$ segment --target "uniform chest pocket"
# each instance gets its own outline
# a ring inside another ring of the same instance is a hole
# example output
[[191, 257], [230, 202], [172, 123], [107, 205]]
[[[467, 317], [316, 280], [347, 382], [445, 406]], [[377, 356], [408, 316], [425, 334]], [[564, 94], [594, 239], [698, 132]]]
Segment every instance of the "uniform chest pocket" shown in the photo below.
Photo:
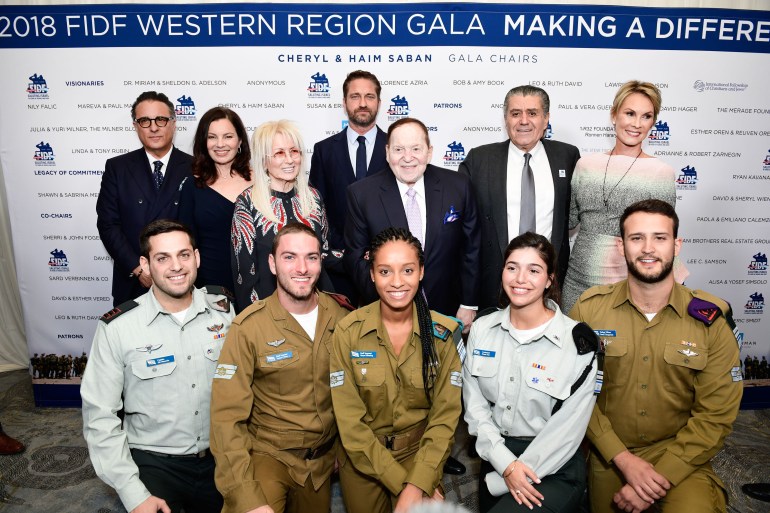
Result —
[[131, 373], [136, 379], [131, 380], [130, 385], [132, 389], [130, 394], [126, 394], [124, 405], [127, 411], [164, 404], [178, 399], [177, 394], [178, 387], [174, 386], [177, 380], [174, 373], [177, 367], [177, 363], [174, 355], [167, 355], [154, 358], [147, 358], [131, 362]]
[[500, 362], [500, 358], [493, 355], [489, 356], [485, 356], [478, 354], [473, 354], [470, 366], [471, 375], [476, 378], [480, 389], [484, 397], [490, 402], [495, 403], [499, 400], [499, 391], [498, 378]]
[[424, 388], [424, 382], [422, 372], [422, 367], [412, 369], [405, 389], [408, 408], [428, 409], [429, 405]]
[[603, 339], [605, 349], [604, 372], [604, 387], [610, 388], [616, 385], [624, 385], [628, 380], [632, 371], [633, 363], [632, 359], [628, 354], [628, 341], [623, 338], [612, 337], [614, 338]]
[[221, 348], [221, 344], [215, 341], [203, 347], [203, 353], [205, 358], [210, 361], [217, 362], [220, 354]]
[[358, 388], [359, 394], [366, 405], [369, 412], [377, 412], [384, 408], [386, 397], [386, 391], [385, 380], [386, 370], [383, 365], [375, 365], [371, 364], [363, 365], [354, 364], [352, 367], [353, 377]]
[[177, 366], [174, 355], [168, 355], [162, 357], [146, 359], [132, 362], [131, 366], [133, 375], [142, 380], [147, 380], [170, 375], [175, 370]]
[[691, 391], [693, 387], [693, 376], [699, 371], [703, 370], [707, 363], [708, 357], [707, 353], [704, 349], [685, 345], [678, 343], [668, 343], [665, 348], [664, 353], [664, 359], [667, 364], [667, 375], [665, 380], [662, 380], [663, 384], [666, 389], [676, 393], [682, 393], [685, 391]]

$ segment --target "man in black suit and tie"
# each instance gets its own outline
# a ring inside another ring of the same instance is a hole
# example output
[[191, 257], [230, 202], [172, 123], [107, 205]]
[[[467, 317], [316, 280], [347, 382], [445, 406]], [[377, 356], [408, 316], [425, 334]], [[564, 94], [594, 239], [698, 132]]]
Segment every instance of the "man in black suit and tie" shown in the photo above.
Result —
[[114, 262], [112, 288], [113, 304], [117, 306], [146, 292], [153, 280], [142, 271], [139, 261], [140, 254], [139, 237], [142, 228], [154, 220], [164, 218], [177, 219], [180, 184], [191, 174], [192, 156], [173, 148], [173, 139], [176, 129], [173, 104], [165, 94], [149, 91], [141, 94], [132, 105], [131, 112], [134, 127], [143, 148], [107, 160], [96, 205], [98, 231], [104, 245]]
[[571, 179], [575, 165], [580, 157], [579, 150], [574, 146], [560, 142], [542, 139], [548, 125], [550, 101], [547, 93], [539, 87], [524, 85], [512, 89], [506, 94], [504, 116], [509, 140], [481, 146], [471, 150], [459, 168], [459, 173], [470, 177], [479, 207], [481, 234], [480, 273], [480, 309], [498, 305], [503, 264], [503, 253], [510, 240], [522, 232], [533, 231], [549, 238], [557, 251], [558, 259], [558, 282], [563, 283], [569, 257], [568, 223], [571, 191]]
[[[393, 123], [388, 130], [386, 152], [388, 167], [383, 171], [351, 185], [347, 190], [348, 214], [345, 230], [345, 268], [352, 277], [362, 304], [378, 299], [369, 270], [368, 247], [373, 237], [388, 226], [408, 228], [423, 244], [425, 273], [422, 282], [430, 308], [446, 315], [454, 315], [463, 322], [466, 334], [475, 318], [478, 303], [479, 235], [476, 206], [469, 179], [455, 172], [431, 165], [432, 151], [426, 126], [415, 118], [403, 118]], [[466, 467], [450, 456], [444, 467], [444, 473], [463, 474]]]
[[[320, 193], [325, 205], [329, 227], [329, 240], [331, 248], [344, 248], [344, 229], [347, 212], [346, 188], [352, 183], [378, 172], [387, 167], [385, 152], [386, 133], [375, 124], [380, 105], [381, 84], [375, 75], [367, 71], [359, 70], [350, 73], [343, 83], [343, 102], [348, 119], [348, 126], [340, 132], [315, 144], [312, 157], [309, 178], [311, 183]], [[342, 293], [355, 300], [355, 290], [348, 276], [330, 271], [330, 276], [337, 292]]]

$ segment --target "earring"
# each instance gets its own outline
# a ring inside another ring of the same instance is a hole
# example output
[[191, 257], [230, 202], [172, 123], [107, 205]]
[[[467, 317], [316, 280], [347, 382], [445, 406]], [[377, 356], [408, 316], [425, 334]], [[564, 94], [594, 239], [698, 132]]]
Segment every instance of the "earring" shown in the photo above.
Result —
[[239, 145], [237, 152], [239, 154], [240, 154], [242, 150], [241, 145]]

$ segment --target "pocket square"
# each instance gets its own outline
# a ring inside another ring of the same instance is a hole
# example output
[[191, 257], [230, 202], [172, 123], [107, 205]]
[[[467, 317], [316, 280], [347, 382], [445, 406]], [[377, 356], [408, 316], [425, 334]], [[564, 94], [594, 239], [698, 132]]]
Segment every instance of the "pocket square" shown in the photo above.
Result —
[[460, 211], [455, 210], [453, 204], [449, 210], [444, 216], [443, 223], [446, 224], [454, 222], [460, 219], [461, 215]]

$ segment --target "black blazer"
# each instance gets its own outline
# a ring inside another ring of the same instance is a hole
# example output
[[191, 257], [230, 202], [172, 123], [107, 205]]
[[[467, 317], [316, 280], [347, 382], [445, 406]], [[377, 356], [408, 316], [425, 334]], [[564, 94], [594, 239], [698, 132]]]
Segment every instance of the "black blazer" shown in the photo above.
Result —
[[139, 263], [139, 236], [142, 229], [151, 221], [163, 218], [176, 219], [182, 181], [191, 175], [192, 156], [173, 148], [160, 190], [155, 190], [151, 168], [145, 150], [142, 148], [107, 160], [96, 205], [97, 226], [101, 240], [114, 262], [112, 286], [113, 303], [117, 306], [146, 292], [137, 279], [129, 276]]
[[[430, 308], [446, 315], [456, 315], [459, 305], [474, 306], [478, 305], [479, 235], [476, 205], [468, 178], [450, 170], [428, 165], [424, 175], [426, 202], [426, 238], [425, 269], [423, 284]], [[369, 273], [369, 261], [364, 258], [372, 238], [388, 226], [409, 228], [402, 200], [393, 171], [389, 169], [348, 186], [347, 194], [349, 213], [345, 229], [346, 252], [344, 258], [345, 268], [352, 276], [364, 304], [378, 298]], [[453, 221], [446, 219], [451, 208], [459, 213], [459, 218]]]
[[[481, 294], [480, 309], [498, 305], [503, 265], [503, 253], [509, 242], [516, 234], [507, 234], [507, 202], [506, 191], [508, 152], [510, 140], [484, 145], [469, 151], [458, 172], [471, 178], [480, 213], [481, 237], [481, 276], [480, 280]], [[579, 150], [574, 146], [557, 141], [543, 140], [543, 145], [550, 165], [554, 188], [553, 223], [551, 241], [557, 253], [558, 263], [557, 281], [563, 284], [569, 258], [569, 215], [571, 192], [571, 179], [576, 164], [580, 157]]]
[[[344, 228], [347, 215], [347, 205], [346, 190], [348, 186], [356, 181], [355, 171], [351, 163], [348, 147], [347, 128], [315, 144], [311, 161], [309, 181], [320, 193], [325, 205], [329, 227], [329, 234], [328, 238], [331, 248], [344, 248]], [[368, 177], [388, 167], [385, 151], [386, 133], [378, 128], [373, 153], [367, 171]]]

